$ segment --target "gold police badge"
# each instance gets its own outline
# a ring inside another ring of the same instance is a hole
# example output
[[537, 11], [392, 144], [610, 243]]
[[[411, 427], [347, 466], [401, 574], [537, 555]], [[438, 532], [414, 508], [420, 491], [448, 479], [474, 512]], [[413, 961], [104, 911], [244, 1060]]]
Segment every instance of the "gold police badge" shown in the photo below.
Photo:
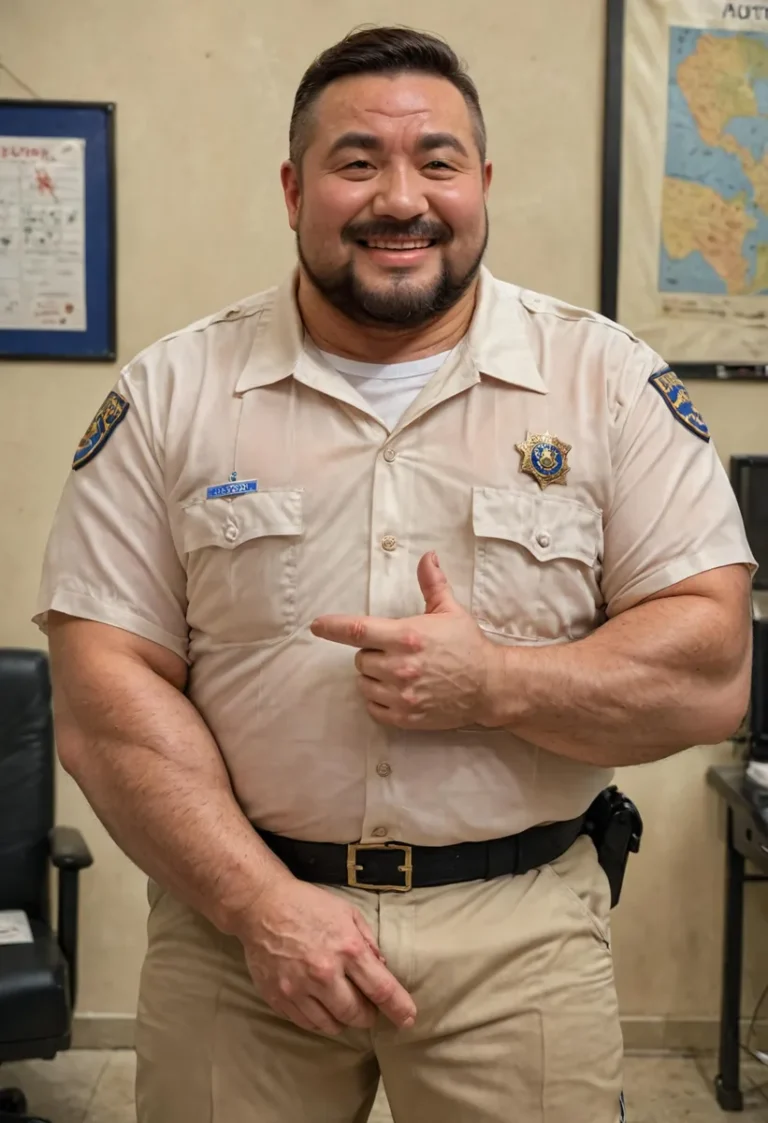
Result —
[[529, 434], [525, 442], [515, 445], [521, 456], [520, 471], [531, 475], [543, 489], [552, 484], [565, 484], [569, 467], [567, 459], [572, 446], [547, 433], [542, 434]]

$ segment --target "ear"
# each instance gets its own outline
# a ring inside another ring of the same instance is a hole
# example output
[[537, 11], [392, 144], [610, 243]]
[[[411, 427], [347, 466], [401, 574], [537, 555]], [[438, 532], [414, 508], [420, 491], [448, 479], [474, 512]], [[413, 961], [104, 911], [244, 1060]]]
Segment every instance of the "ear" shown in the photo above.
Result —
[[301, 197], [301, 189], [299, 173], [292, 161], [288, 160], [281, 165], [280, 175], [291, 231], [297, 231]]
[[484, 197], [487, 202], [493, 175], [493, 166], [491, 161], [486, 161], [483, 170], [483, 189]]

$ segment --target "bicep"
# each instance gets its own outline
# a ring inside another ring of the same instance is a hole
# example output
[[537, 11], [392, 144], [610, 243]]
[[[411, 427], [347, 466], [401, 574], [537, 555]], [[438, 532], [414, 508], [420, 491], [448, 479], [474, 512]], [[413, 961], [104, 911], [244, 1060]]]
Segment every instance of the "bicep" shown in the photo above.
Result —
[[743, 627], [749, 624], [751, 617], [751, 593], [752, 583], [750, 569], [746, 564], [725, 566], [702, 572], [650, 595], [645, 600], [650, 601], [677, 596], [697, 596], [704, 597], [728, 612], [731, 617]]
[[126, 767], [135, 759], [135, 748], [142, 747], [191, 768], [204, 768], [219, 776], [222, 762], [207, 727], [184, 693], [187, 671], [186, 661], [164, 647], [118, 628], [58, 613], [51, 613], [49, 631], [57, 749], [64, 768], [77, 774], [91, 767], [98, 757]]
[[125, 658], [144, 665], [155, 674], [180, 691], [184, 689], [187, 678], [187, 663], [168, 648], [123, 629], [98, 622], [53, 611], [48, 616], [49, 651], [54, 682], [76, 677], [99, 678], [99, 669], [115, 658]]

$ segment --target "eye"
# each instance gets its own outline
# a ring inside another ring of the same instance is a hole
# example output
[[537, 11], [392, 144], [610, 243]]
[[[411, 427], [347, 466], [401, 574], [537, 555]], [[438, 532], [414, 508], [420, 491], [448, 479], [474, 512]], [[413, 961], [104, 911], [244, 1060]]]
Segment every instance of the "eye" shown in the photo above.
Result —
[[345, 170], [347, 169], [364, 170], [372, 166], [369, 162], [363, 159], [359, 159], [345, 165]]
[[436, 159], [437, 160], [430, 161], [425, 167], [429, 169], [442, 170], [453, 170], [450, 164], [445, 161]]

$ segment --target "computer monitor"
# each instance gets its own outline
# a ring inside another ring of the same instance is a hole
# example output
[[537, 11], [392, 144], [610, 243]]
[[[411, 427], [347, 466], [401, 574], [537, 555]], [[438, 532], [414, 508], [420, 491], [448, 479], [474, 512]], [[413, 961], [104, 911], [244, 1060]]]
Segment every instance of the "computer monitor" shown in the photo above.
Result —
[[731, 457], [730, 466], [730, 477], [743, 518], [750, 546], [760, 568], [755, 578], [754, 588], [758, 590], [768, 589], [768, 455], [736, 455]]
[[749, 701], [749, 715], [747, 719], [747, 743], [749, 756], [754, 760], [760, 760], [768, 764], [768, 593], [756, 593], [752, 599], [752, 637], [754, 645], [752, 653], [752, 688]]
[[760, 567], [754, 581], [753, 606], [753, 656], [750, 710], [747, 720], [747, 734], [748, 754], [753, 759], [768, 762], [768, 590], [768, 497], [768, 455], [736, 455], [730, 459], [730, 477], [744, 521], [750, 546]]

